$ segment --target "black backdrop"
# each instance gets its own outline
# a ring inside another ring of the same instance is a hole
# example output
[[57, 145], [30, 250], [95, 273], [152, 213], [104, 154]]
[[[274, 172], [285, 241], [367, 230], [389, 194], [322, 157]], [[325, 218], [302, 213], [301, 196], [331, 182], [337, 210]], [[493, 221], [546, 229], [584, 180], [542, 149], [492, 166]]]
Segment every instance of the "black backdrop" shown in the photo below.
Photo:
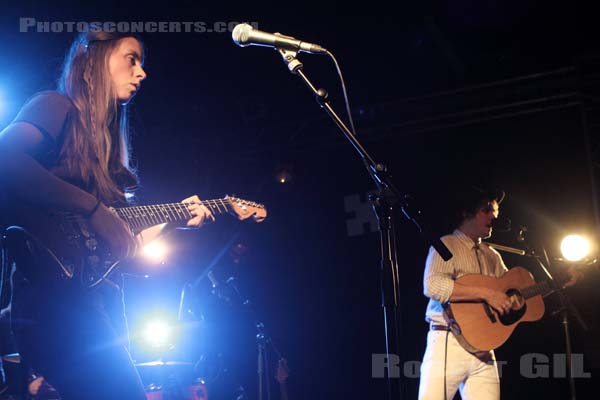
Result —
[[[361, 235], [349, 236], [347, 223], [368, 221], [368, 207], [357, 214], [344, 204], [366, 202], [366, 193], [374, 188], [351, 146], [344, 141], [299, 80], [289, 74], [275, 52], [261, 48], [238, 48], [227, 33], [146, 33], [148, 79], [132, 106], [135, 160], [144, 184], [137, 195], [142, 203], [177, 201], [194, 192], [207, 199], [229, 193], [266, 203], [269, 219], [259, 225], [222, 218], [216, 224], [195, 232], [178, 232], [167, 239], [173, 249], [162, 269], [151, 269], [151, 278], [128, 278], [126, 295], [132, 331], [155, 306], [176, 313], [182, 284], [196, 281], [233, 236], [248, 249], [238, 257], [230, 248], [214, 264], [215, 275], [222, 280], [234, 275], [241, 293], [248, 298], [290, 364], [289, 398], [382, 398], [385, 381], [371, 377], [371, 355], [384, 352], [382, 312], [379, 297], [379, 243], [375, 225], [366, 224]], [[0, 50], [3, 60], [0, 78], [6, 105], [0, 121], [6, 125], [26, 98], [36, 91], [51, 88], [72, 33], [18, 33], [18, 17], [31, 16], [40, 20], [257, 21], [264, 31], [279, 31], [321, 44], [336, 54], [344, 72], [359, 131], [373, 157], [388, 164], [398, 188], [413, 195], [433, 230], [443, 233], [445, 209], [457, 183], [493, 183], [508, 192], [502, 211], [517, 224], [528, 225], [532, 243], [544, 243], [555, 255], [561, 235], [572, 230], [594, 233], [591, 196], [580, 109], [574, 105], [480, 121], [413, 132], [393, 125], [416, 117], [415, 102], [402, 99], [572, 66], [578, 55], [597, 51], [585, 19], [578, 19], [577, 10], [525, 2], [518, 6], [462, 4], [450, 7], [436, 6], [370, 16], [282, 19], [256, 13], [232, 16], [204, 10], [187, 2], [181, 8], [132, 10], [73, 7], [62, 9], [36, 4], [7, 10], [2, 20]], [[220, 353], [227, 371], [211, 386], [215, 399], [242, 383], [251, 398], [256, 398], [256, 335], [247, 307], [229, 306], [212, 296], [205, 278], [188, 297], [189, 305], [205, 321], [192, 329], [169, 357], [196, 360], [200, 353]], [[529, 379], [520, 375], [519, 358], [525, 353], [564, 353], [560, 322], [548, 315], [544, 321], [519, 328], [509, 343], [498, 351], [498, 358], [507, 361], [502, 382], [503, 398], [526, 398], [536, 395], [563, 399], [569, 389], [564, 379]], [[428, 328], [423, 319], [426, 300], [422, 293], [422, 271], [427, 245], [399, 214], [398, 238], [401, 283], [402, 361], [420, 361]], [[600, 364], [595, 336], [598, 331], [596, 286], [600, 277], [593, 270], [586, 281], [569, 291], [591, 328], [586, 334], [573, 324], [574, 351], [585, 354], [585, 370], [596, 376]], [[308, 75], [330, 92], [334, 107], [342, 113], [343, 102], [332, 64], [324, 58], [302, 55]], [[418, 102], [433, 118], [461, 101], [450, 93], [443, 104], [435, 97]], [[404, 380], [406, 398], [415, 398], [419, 380], [412, 378]], [[293, 174], [290, 183], [279, 185], [274, 176], [284, 166]], [[506, 255], [507, 265], [525, 265], [541, 278], [533, 263]], [[514, 232], [495, 236], [496, 241], [516, 246]], [[593, 378], [577, 380], [580, 392], [593, 387]], [[482, 91], [476, 100], [485, 103], [489, 92]], [[211, 358], [203, 368], [214, 368], [219, 363]], [[149, 359], [134, 347], [134, 356]], [[518, 83], [507, 90], [519, 93]]]

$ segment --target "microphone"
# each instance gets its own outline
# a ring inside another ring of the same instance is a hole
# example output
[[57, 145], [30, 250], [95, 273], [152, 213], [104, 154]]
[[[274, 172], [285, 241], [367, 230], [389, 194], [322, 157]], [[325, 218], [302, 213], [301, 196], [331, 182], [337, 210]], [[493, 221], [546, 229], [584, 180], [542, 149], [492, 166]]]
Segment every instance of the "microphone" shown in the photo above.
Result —
[[310, 53], [315, 54], [327, 53], [326, 49], [318, 45], [298, 40], [290, 36], [286, 36], [279, 33], [269, 33], [254, 29], [251, 25], [243, 23], [236, 25], [232, 33], [232, 39], [237, 45], [243, 47], [251, 45], [270, 47], [277, 49], [284, 49]]

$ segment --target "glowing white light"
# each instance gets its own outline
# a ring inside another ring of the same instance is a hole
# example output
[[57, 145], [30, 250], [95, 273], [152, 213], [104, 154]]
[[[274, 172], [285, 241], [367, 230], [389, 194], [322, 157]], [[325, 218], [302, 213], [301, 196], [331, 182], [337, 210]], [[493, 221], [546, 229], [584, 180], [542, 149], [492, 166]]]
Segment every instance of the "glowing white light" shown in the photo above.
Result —
[[149, 323], [144, 331], [144, 338], [148, 345], [155, 347], [159, 347], [168, 345], [171, 335], [171, 328], [167, 322], [161, 320], [157, 320]]
[[143, 252], [146, 257], [153, 259], [157, 261], [162, 261], [167, 253], [167, 249], [166, 245], [162, 242], [158, 241], [153, 241], [143, 247]]
[[569, 261], [580, 261], [588, 255], [590, 251], [590, 244], [588, 240], [583, 237], [579, 235], [567, 235], [562, 241], [560, 246], [561, 252], [564, 258]]

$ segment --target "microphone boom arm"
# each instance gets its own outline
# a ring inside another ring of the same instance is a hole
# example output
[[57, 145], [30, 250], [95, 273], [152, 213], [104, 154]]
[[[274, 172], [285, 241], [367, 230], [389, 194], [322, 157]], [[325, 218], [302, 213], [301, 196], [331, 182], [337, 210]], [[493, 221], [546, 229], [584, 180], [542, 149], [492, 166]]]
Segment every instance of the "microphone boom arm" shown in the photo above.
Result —
[[503, 245], [493, 243], [489, 242], [485, 242], [487, 245], [497, 250], [503, 251], [519, 255], [526, 255], [526, 254], [525, 250], [515, 248]]

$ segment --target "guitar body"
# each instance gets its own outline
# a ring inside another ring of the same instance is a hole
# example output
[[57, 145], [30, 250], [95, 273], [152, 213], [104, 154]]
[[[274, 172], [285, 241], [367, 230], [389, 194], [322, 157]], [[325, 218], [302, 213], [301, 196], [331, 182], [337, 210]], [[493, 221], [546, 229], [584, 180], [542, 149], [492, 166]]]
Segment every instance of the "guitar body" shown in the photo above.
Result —
[[79, 216], [60, 212], [48, 211], [37, 211], [33, 208], [29, 209], [21, 205], [19, 212], [14, 219], [15, 224], [8, 227], [3, 234], [8, 261], [15, 263], [21, 272], [32, 282], [48, 284], [63, 284], [68, 281], [78, 286], [89, 287], [95, 286], [117, 266], [118, 260], [113, 259], [108, 249], [89, 227], [85, 219]]
[[503, 291], [511, 298], [513, 304], [510, 312], [504, 315], [500, 315], [485, 302], [450, 302], [445, 305], [444, 316], [448, 325], [459, 342], [467, 351], [473, 352], [493, 350], [502, 345], [510, 336], [518, 324], [525, 321], [535, 321], [541, 319], [545, 310], [542, 294], [525, 299], [519, 291], [535, 284], [533, 277], [526, 269], [519, 267], [514, 267], [499, 278], [476, 274], [466, 275], [456, 280], [462, 284], [472, 286], [480, 286]]

